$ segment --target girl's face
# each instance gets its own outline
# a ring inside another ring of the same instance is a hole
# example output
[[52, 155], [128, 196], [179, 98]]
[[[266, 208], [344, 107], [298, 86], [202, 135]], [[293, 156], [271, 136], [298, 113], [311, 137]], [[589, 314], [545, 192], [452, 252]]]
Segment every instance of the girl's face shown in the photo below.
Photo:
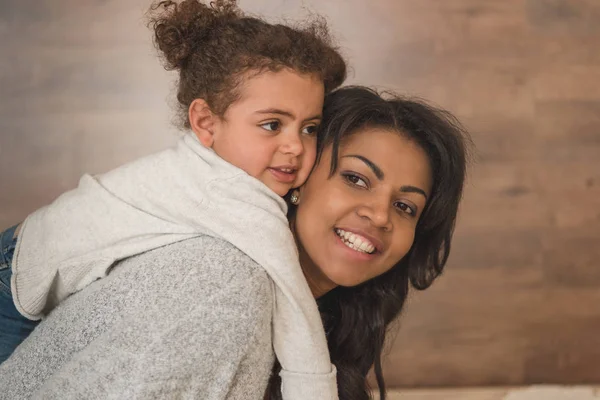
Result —
[[384, 273], [389, 270], [407, 254], [413, 243], [416, 226], [431, 190], [432, 180], [428, 157], [421, 147], [398, 132], [372, 128], [365, 128], [346, 138], [340, 146], [337, 171], [330, 178], [331, 147], [327, 148], [304, 186], [300, 188], [299, 204], [292, 226], [299, 248], [302, 267], [314, 295], [318, 297], [337, 286], [355, 286]]
[[316, 150], [316, 132], [321, 119], [324, 96], [324, 84], [313, 75], [301, 75], [289, 69], [283, 69], [277, 72], [266, 71], [250, 77], [243, 81], [240, 91], [240, 98], [229, 106], [224, 115], [212, 128], [214, 142], [211, 147], [219, 156], [261, 181], [278, 195], [283, 196], [292, 188], [302, 185], [307, 178], [315, 162]]

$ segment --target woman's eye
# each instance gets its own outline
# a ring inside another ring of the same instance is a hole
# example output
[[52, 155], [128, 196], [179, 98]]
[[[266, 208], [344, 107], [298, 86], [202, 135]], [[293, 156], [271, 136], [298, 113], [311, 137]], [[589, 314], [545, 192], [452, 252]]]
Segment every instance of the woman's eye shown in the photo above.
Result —
[[310, 136], [315, 136], [318, 130], [318, 127], [314, 125], [310, 125], [310, 126], [305, 127], [302, 132], [304, 134]]
[[396, 205], [396, 208], [403, 212], [408, 214], [412, 216], [414, 216], [416, 213], [415, 209], [407, 204], [403, 202], [396, 202], [395, 207]]
[[344, 174], [344, 179], [353, 185], [358, 186], [364, 188], [368, 188], [368, 186], [365, 180], [358, 176], [354, 174]]
[[259, 126], [268, 131], [275, 131], [279, 130], [280, 126], [280, 122], [278, 121], [270, 121]]

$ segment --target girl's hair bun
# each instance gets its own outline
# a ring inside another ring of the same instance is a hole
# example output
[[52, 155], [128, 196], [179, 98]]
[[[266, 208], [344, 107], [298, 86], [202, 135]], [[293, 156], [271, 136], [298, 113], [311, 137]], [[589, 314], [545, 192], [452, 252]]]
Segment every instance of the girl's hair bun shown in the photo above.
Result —
[[311, 18], [303, 24], [294, 27], [280, 24], [272, 24], [258, 17], [247, 16], [239, 9], [235, 0], [216, 0], [206, 4], [200, 0], [155, 1], [149, 11], [149, 25], [153, 30], [155, 43], [166, 70], [177, 70], [179, 76], [177, 94], [179, 124], [181, 128], [189, 129], [189, 107], [195, 99], [204, 99], [216, 115], [223, 116], [228, 107], [239, 98], [241, 85], [248, 71], [263, 72], [267, 71], [276, 72], [286, 67], [298, 74], [312, 75], [323, 83], [326, 94], [340, 85], [346, 77], [346, 64], [329, 37], [326, 21], [322, 17]]
[[223, 22], [229, 22], [240, 17], [241, 13], [238, 8], [235, 0], [220, 0], [212, 1], [207, 5], [197, 0], [184, 0], [179, 2], [173, 1], [162, 1], [154, 3], [151, 7], [149, 13], [149, 25], [154, 31], [154, 43], [161, 53], [165, 68], [169, 70], [181, 69], [186, 63], [196, 47], [201, 46], [210, 31]]

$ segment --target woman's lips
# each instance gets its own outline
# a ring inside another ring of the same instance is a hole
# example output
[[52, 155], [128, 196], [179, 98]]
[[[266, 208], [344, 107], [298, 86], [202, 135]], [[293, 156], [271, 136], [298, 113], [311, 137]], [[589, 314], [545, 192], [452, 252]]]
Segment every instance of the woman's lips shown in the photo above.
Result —
[[336, 228], [335, 231], [336, 233], [348, 247], [352, 248], [352, 249], [370, 254], [374, 253], [377, 247], [367, 238], [361, 235], [356, 234], [342, 229]]
[[364, 229], [350, 227], [348, 226], [336, 226], [333, 231], [341, 231], [346, 232], [345, 237], [346, 239], [350, 238], [352, 242], [356, 242], [357, 237], [361, 239], [361, 241], [366, 241], [374, 247], [375, 252], [382, 253], [385, 249], [385, 245], [383, 240], [376, 232], [364, 230]]
[[371, 261], [378, 255], [378, 251], [376, 250], [372, 253], [367, 253], [363, 251], [358, 250], [353, 247], [348, 246], [348, 244], [344, 242], [344, 239], [337, 234], [335, 230], [331, 232], [335, 237], [334, 239], [337, 245], [345, 256], [355, 261], [363, 262], [367, 261]]

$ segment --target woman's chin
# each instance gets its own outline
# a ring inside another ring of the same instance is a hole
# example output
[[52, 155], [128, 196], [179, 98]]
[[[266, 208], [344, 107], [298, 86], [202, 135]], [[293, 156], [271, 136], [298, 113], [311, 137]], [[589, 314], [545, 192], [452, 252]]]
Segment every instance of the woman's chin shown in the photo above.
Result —
[[354, 287], [360, 285], [370, 279], [366, 277], [355, 274], [349, 274], [347, 269], [344, 271], [331, 271], [327, 275], [330, 281], [334, 283], [336, 286], [349, 287]]

